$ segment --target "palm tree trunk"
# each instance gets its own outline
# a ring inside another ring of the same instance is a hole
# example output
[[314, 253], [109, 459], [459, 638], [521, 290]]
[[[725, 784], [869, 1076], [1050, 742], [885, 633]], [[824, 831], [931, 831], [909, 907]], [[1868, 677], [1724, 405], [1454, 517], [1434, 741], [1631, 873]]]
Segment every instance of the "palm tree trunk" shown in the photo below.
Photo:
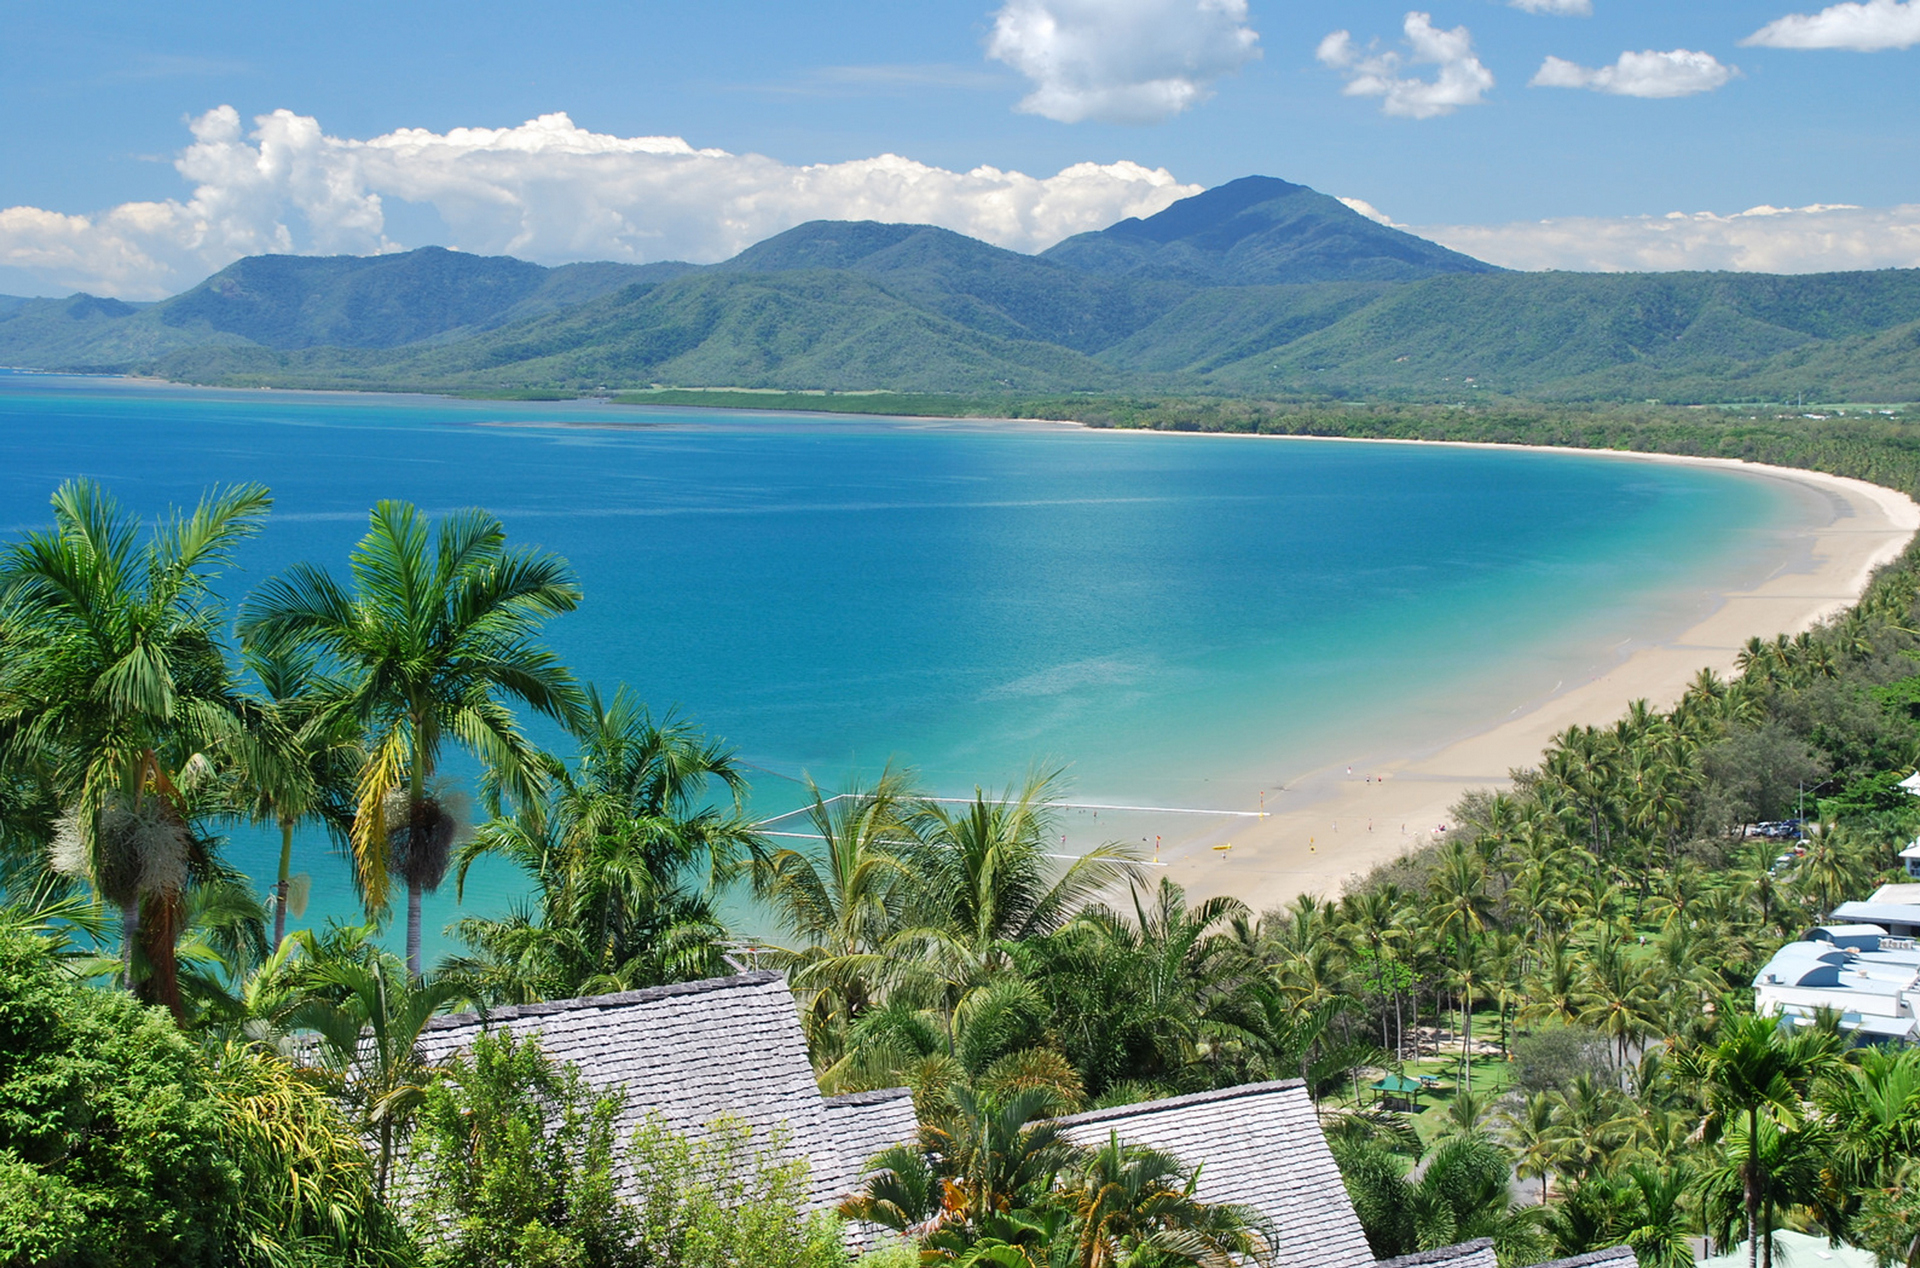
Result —
[[[412, 839], [416, 812], [424, 800], [427, 773], [424, 766], [423, 747], [424, 725], [421, 710], [415, 709], [412, 715], [412, 746], [409, 775], [409, 800], [407, 805], [410, 860], [417, 845]], [[421, 890], [417, 870], [409, 866], [406, 946], [406, 962], [410, 979], [416, 983], [422, 979], [420, 952]]]
[[122, 902], [121, 907], [123, 936], [121, 954], [123, 965], [123, 987], [129, 991], [133, 990], [133, 952], [139, 929], [140, 896], [137, 892], [133, 897]]
[[422, 979], [421, 952], [422, 888], [416, 879], [409, 879], [408, 886], [406, 949], [406, 962], [410, 978], [416, 982]]
[[1472, 1021], [1472, 995], [1470, 985], [1464, 993], [1462, 1056], [1462, 1093], [1471, 1091]]
[[1750, 1268], [1758, 1268], [1759, 1248], [1757, 1240], [1759, 1221], [1759, 1181], [1757, 1126], [1757, 1107], [1749, 1108], [1749, 1151], [1745, 1179], [1745, 1202]]
[[292, 821], [283, 817], [281, 821], [282, 840], [276, 889], [275, 918], [273, 946], [277, 949], [285, 937], [286, 913], [290, 883], [293, 828]]

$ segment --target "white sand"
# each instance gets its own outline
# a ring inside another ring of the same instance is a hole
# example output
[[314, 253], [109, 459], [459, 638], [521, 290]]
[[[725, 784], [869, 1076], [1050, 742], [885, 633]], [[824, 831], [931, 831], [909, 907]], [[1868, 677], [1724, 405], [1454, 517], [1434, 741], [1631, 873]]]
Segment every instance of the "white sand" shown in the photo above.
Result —
[[[1722, 592], [1712, 614], [1674, 639], [1642, 648], [1593, 678], [1425, 754], [1411, 753], [1349, 772], [1344, 764], [1313, 771], [1293, 781], [1284, 797], [1269, 798], [1270, 817], [1195, 836], [1163, 852], [1168, 874], [1198, 896], [1229, 892], [1262, 911], [1308, 891], [1336, 897], [1347, 880], [1428, 841], [1462, 794], [1472, 789], [1506, 787], [1510, 769], [1534, 766], [1551, 737], [1573, 725], [1610, 725], [1637, 698], [1668, 708], [1702, 667], [1731, 672], [1739, 648], [1751, 637], [1800, 632], [1856, 602], [1876, 568], [1898, 557], [1920, 527], [1920, 506], [1906, 495], [1858, 480], [1727, 460], [1556, 449], [1588, 456], [1602, 453], [1622, 461], [1671, 462], [1723, 467], [1793, 483], [1822, 496], [1832, 510], [1800, 536], [1798, 556], [1753, 590]], [[1224, 852], [1211, 848], [1230, 838], [1233, 848]]]

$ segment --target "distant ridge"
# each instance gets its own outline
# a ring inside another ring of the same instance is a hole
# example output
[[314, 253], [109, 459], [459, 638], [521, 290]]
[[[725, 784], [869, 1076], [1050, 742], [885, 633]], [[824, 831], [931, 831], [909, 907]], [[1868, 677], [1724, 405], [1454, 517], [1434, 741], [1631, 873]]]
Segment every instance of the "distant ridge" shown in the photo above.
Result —
[[1153, 217], [1126, 219], [1106, 229], [1071, 237], [1042, 253], [1042, 258], [1102, 276], [1176, 281], [1205, 286], [1275, 285], [1343, 281], [1412, 281], [1446, 274], [1499, 272], [1494, 266], [1364, 217], [1336, 199], [1304, 186], [1269, 177], [1251, 175], [1177, 202]]
[[651, 387], [871, 390], [978, 395], [1132, 392], [1468, 402], [1502, 394], [1540, 400], [1752, 401], [1794, 398], [1894, 402], [1920, 399], [1920, 269], [1786, 276], [1729, 273], [1599, 274], [1507, 272], [1370, 220], [1302, 185], [1252, 176], [1028, 256], [933, 226], [821, 221], [799, 225], [714, 266], [582, 264], [554, 268], [433, 248], [378, 257], [250, 257], [170, 300], [139, 305], [88, 296], [0, 301], [0, 365], [32, 369], [134, 371], [201, 383], [550, 394]]

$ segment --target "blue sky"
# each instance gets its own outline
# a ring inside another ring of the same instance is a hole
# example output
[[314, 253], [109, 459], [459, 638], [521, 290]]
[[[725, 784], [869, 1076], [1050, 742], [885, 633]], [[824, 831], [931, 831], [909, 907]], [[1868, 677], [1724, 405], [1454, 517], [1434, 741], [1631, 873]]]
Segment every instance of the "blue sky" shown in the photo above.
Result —
[[[0, 107], [9, 125], [0, 191], [1, 291], [57, 294], [77, 287], [142, 296], [179, 288], [246, 249], [391, 249], [435, 242], [543, 258], [713, 256], [781, 222], [840, 211], [886, 219], [932, 219], [1019, 248], [1251, 172], [1275, 175], [1368, 203], [1395, 221], [1523, 266], [1838, 268], [1845, 260], [1798, 246], [1839, 225], [1858, 239], [1856, 264], [1920, 264], [1920, 239], [1894, 210], [1915, 203], [1920, 0], [1824, 6], [1790, 0], [1591, 0], [1589, 15], [1523, 11], [1582, 8], [1581, 0], [1463, 0], [1412, 7], [1372, 0], [917, 0], [709, 0], [705, 3], [340, 3], [276, 7], [176, 0], [167, 4], [19, 5], [0, 51]], [[920, 191], [894, 208], [866, 175], [794, 196], [796, 167], [858, 163], [886, 153], [952, 174], [984, 166], [1045, 180], [1077, 163], [1130, 163], [1171, 176], [1154, 189], [1129, 176], [1082, 180], [1067, 215], [1054, 185], [983, 212], [985, 192]], [[383, 151], [374, 172], [351, 144], [407, 130], [506, 129], [559, 112], [574, 126], [552, 171], [524, 138], [493, 142], [525, 160], [510, 175], [471, 146], [419, 160]], [[660, 186], [584, 158], [581, 137], [667, 137], [767, 163], [680, 159], [671, 210], [649, 220]], [[254, 120], [278, 110], [314, 123], [285, 151], [320, 165], [273, 188], [233, 165], [269, 168]], [[1710, 211], [1721, 218], [1757, 206], [1851, 205], [1864, 211], [1683, 224], [1650, 248], [1645, 217]], [[234, 112], [205, 152], [182, 172], [190, 122], [223, 105]], [[1421, 63], [1414, 14], [1453, 49]], [[1776, 48], [1741, 41], [1795, 13], [1816, 20], [1771, 36]], [[110, 216], [111, 208], [152, 201], [184, 211]], [[1623, 52], [1668, 54], [1668, 60], [1623, 67]], [[590, 195], [553, 192], [599, 181]], [[1528, 86], [1537, 77], [1586, 87]], [[1539, 75], [1549, 56], [1572, 65]]]

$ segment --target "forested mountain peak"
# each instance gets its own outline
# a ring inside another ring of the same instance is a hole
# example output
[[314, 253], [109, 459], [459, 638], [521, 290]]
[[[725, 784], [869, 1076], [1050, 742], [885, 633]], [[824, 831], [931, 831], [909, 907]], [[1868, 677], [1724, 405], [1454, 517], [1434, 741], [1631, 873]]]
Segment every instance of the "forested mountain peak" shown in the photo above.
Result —
[[1128, 218], [1104, 230], [1072, 236], [1043, 253], [1043, 258], [1103, 276], [1179, 281], [1206, 286], [1264, 285], [1337, 281], [1411, 281], [1445, 274], [1496, 272], [1496, 267], [1367, 218], [1338, 200], [1304, 186], [1264, 176], [1249, 176], [1200, 193], [1147, 218]]

